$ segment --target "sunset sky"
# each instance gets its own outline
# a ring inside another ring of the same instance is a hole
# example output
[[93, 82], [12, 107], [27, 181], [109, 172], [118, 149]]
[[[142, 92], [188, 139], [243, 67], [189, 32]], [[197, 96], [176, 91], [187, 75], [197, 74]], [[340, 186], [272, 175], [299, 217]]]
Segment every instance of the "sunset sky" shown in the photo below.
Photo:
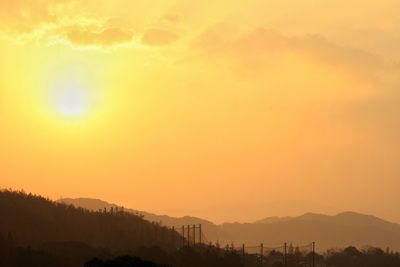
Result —
[[237, 0], [193, 1], [165, 0], [143, 1], [121, 0], [1, 0], [0, 5], [0, 188], [22, 189], [56, 199], [63, 197], [86, 197], [99, 198], [131, 208], [175, 216], [190, 215], [203, 217], [219, 223], [225, 221], [251, 221], [268, 216], [298, 215], [305, 212], [334, 213], [350, 210], [376, 215], [400, 223], [400, 0], [355, 0], [351, 1], [297, 0]]

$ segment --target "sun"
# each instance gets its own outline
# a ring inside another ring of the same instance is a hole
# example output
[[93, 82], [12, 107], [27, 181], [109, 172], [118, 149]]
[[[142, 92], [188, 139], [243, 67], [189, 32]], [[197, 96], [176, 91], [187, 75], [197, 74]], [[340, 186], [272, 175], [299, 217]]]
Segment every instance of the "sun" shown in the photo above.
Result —
[[87, 111], [89, 103], [88, 102], [88, 98], [85, 92], [85, 90], [77, 88], [65, 88], [67, 89], [62, 89], [57, 93], [56, 100], [56, 105], [58, 112], [66, 116], [70, 117], [74, 117], [79, 116], [83, 114]]
[[51, 120], [51, 125], [59, 125], [73, 128], [76, 126], [87, 128], [94, 123], [100, 122], [104, 115], [105, 104], [110, 105], [109, 98], [104, 98], [104, 91], [108, 89], [109, 82], [107, 76], [110, 72], [105, 72], [103, 68], [104, 64], [94, 58], [80, 54], [76, 55], [67, 53], [49, 58], [44, 64], [43, 68], [40, 73], [40, 77], [36, 85], [42, 89], [41, 99], [44, 100], [44, 105], [38, 105], [38, 109], [43, 116]]
[[73, 75], [66, 75], [55, 82], [52, 89], [53, 93], [52, 101], [57, 113], [65, 117], [81, 117], [88, 112], [91, 102], [89, 91], [89, 86], [87, 82], [81, 76]]

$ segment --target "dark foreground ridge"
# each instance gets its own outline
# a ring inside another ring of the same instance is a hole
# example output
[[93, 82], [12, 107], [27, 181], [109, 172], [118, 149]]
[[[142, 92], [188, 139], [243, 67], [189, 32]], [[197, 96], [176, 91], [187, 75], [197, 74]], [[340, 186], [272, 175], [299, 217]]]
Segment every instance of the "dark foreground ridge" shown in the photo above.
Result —
[[102, 267], [119, 266], [140, 267], [162, 267], [166, 265], [159, 265], [155, 263], [148, 261], [141, 260], [141, 259], [137, 257], [124, 256], [113, 259], [107, 260], [103, 260], [96, 258], [88, 262], [83, 266], [86, 267]]

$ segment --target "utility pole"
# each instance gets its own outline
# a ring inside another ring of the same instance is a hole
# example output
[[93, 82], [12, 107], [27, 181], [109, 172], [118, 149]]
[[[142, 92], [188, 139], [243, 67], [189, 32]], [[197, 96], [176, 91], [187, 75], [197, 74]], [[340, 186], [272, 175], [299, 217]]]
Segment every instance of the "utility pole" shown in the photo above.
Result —
[[187, 242], [188, 240], [188, 246], [190, 246], [190, 225], [188, 225], [187, 232], [187, 240], [188, 238]]
[[312, 242], [312, 267], [315, 267], [315, 242]]
[[171, 235], [172, 240], [172, 246], [175, 247], [175, 228], [173, 225], [171, 234], [172, 236]]
[[194, 247], [196, 244], [196, 226], [197, 225], [193, 224], [193, 241]]
[[158, 237], [158, 227], [154, 227], [154, 239], [157, 243]]
[[199, 224], [199, 242], [201, 246], [202, 244], [202, 226], [203, 225]]
[[242, 244], [242, 258], [243, 264], [245, 267], [245, 244]]
[[182, 247], [186, 246], [185, 245], [185, 226], [182, 226]]
[[263, 260], [264, 248], [263, 243], [261, 243], [260, 248], [260, 263], [261, 267], [263, 266]]
[[287, 244], [285, 241], [284, 246], [284, 260], [283, 258], [284, 262], [284, 266], [286, 267], [287, 265]]

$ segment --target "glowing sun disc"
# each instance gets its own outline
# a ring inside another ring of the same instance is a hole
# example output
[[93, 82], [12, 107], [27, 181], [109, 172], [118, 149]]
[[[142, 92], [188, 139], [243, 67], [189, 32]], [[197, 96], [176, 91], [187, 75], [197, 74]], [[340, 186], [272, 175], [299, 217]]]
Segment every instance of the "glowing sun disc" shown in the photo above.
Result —
[[80, 90], [73, 89], [71, 90], [64, 90], [60, 92], [57, 93], [56, 101], [56, 105], [59, 111], [63, 114], [67, 116], [77, 116], [83, 113], [84, 113], [88, 106], [88, 102], [87, 97], [84, 92]]
[[82, 115], [88, 110], [89, 106], [89, 96], [88, 91], [82, 83], [74, 82], [68, 81], [70, 82], [64, 82], [55, 87], [53, 97], [53, 102], [57, 111], [61, 114], [68, 117], [77, 117]]

